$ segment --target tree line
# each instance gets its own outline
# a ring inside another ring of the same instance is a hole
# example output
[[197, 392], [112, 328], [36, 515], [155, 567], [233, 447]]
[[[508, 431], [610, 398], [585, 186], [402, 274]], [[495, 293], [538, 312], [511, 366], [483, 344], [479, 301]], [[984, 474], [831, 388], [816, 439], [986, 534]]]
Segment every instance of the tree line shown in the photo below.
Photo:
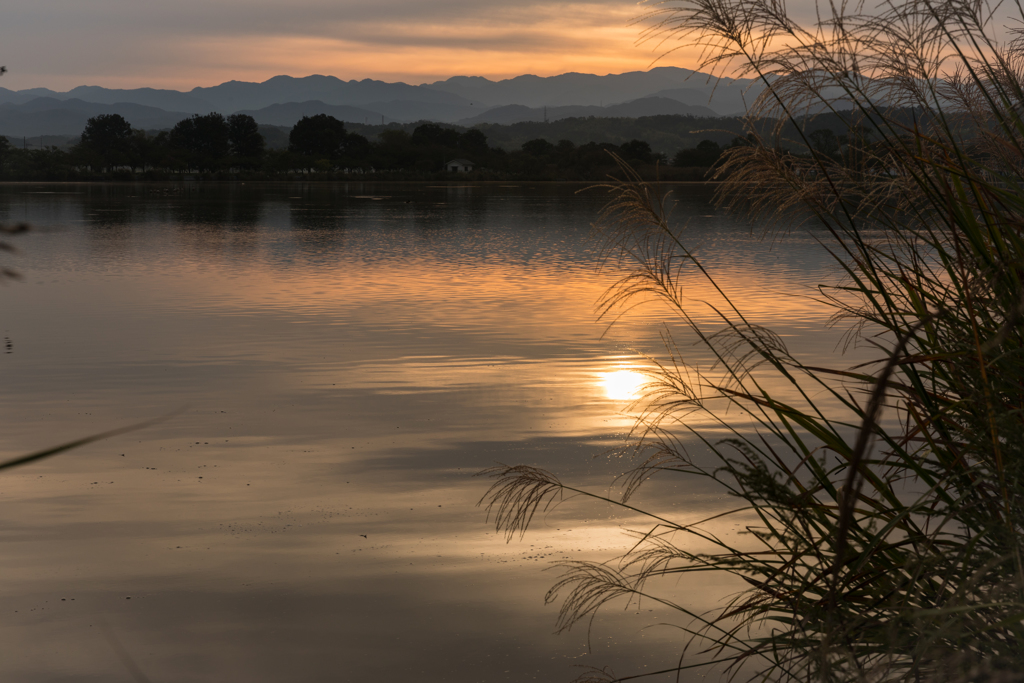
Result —
[[[513, 151], [491, 146], [485, 133], [477, 128], [462, 130], [434, 123], [419, 124], [411, 131], [396, 127], [379, 131], [374, 140], [346, 129], [344, 122], [325, 114], [303, 117], [289, 132], [287, 149], [269, 149], [256, 121], [249, 115], [211, 113], [182, 119], [170, 130], [156, 132], [135, 129], [119, 114], [100, 115], [89, 119], [78, 143], [69, 148], [19, 149], [0, 136], [0, 177], [11, 180], [170, 179], [181, 177], [275, 179], [296, 177], [324, 179], [355, 176], [401, 179], [433, 178], [451, 175], [445, 163], [459, 158], [470, 162], [473, 169], [468, 176], [478, 179], [601, 180], [616, 167], [610, 152], [640, 169], [671, 166], [664, 154], [653, 152], [649, 143], [635, 139], [621, 144], [591, 142], [580, 145], [566, 139], [553, 143], [543, 138], [531, 139]], [[700, 179], [722, 151], [718, 144], [707, 139], [694, 151], [681, 150], [671, 164], [693, 172], [690, 179]]]

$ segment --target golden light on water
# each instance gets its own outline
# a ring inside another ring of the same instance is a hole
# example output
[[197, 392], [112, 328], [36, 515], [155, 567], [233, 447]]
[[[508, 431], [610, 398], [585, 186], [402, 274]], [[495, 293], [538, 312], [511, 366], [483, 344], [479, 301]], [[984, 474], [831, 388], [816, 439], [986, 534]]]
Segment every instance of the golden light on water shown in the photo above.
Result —
[[602, 373], [600, 382], [607, 398], [616, 401], [632, 401], [641, 397], [643, 386], [650, 381], [647, 376], [636, 370], [625, 368]]

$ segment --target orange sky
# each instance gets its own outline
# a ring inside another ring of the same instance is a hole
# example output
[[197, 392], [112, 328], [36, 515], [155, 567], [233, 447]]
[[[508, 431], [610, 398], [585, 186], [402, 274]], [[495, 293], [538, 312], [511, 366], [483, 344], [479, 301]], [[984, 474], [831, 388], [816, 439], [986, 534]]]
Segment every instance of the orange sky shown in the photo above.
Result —
[[[302, 76], [317, 73], [352, 79], [368, 78], [415, 83], [431, 82], [457, 75], [477, 75], [497, 79], [528, 73], [547, 76], [573, 71], [602, 74], [648, 69], [664, 50], [653, 44], [635, 45], [642, 28], [632, 22], [650, 6], [613, 0], [590, 0], [574, 3], [537, 3], [533, 0], [439, 0], [381, 0], [372, 4], [350, 0], [294, 0], [288, 4], [259, 0], [183, 0], [160, 4], [135, 0], [93, 0], [87, 3], [64, 0], [10, 0], [0, 25], [0, 63], [11, 69], [0, 85], [15, 90], [41, 86], [62, 91], [82, 84], [127, 88], [148, 86], [184, 90], [234, 80], [262, 81], [279, 74]], [[676, 54], [658, 64], [693, 67], [684, 54]]]

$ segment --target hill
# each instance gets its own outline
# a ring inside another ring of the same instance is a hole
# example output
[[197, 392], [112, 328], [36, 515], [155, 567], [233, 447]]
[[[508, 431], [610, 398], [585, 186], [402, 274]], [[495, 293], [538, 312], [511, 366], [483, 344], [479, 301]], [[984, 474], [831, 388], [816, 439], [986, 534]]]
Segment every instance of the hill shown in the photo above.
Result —
[[189, 116], [187, 112], [172, 112], [157, 108], [131, 103], [100, 104], [74, 99], [62, 100], [40, 96], [23, 104], [0, 104], [0, 132], [9, 137], [19, 138], [45, 135], [66, 136], [77, 136], [81, 134], [89, 118], [104, 114], [120, 114], [130, 121], [133, 127], [141, 129], [157, 129], [170, 128], [178, 121]]
[[[332, 76], [316, 75], [302, 77], [276, 76], [261, 83], [232, 81], [209, 87], [198, 87], [186, 92], [155, 88], [114, 89], [85, 85], [61, 93], [41, 87], [17, 91], [0, 88], [0, 104], [24, 105], [39, 99], [85, 102], [111, 106], [136, 105], [187, 114], [254, 112], [276, 105], [313, 102], [364, 109], [386, 122], [428, 120], [451, 123], [473, 119], [493, 108], [514, 105], [534, 109], [564, 107], [612, 107], [628, 105], [650, 99], [671, 100], [692, 107], [706, 107], [720, 116], [743, 111], [743, 95], [751, 81], [715, 82], [705, 74], [673, 67], [659, 67], [646, 71], [602, 75], [572, 73], [549, 77], [526, 75], [494, 82], [482, 77], [459, 76], [427, 84], [390, 83], [371, 79], [345, 81]], [[705, 116], [704, 110], [666, 109], [662, 102], [662, 110], [589, 112], [566, 112], [559, 117], [591, 115], [624, 116], [691, 113]], [[757, 88], [747, 95], [748, 101]]]
[[669, 115], [715, 117], [718, 113], [706, 107], [687, 105], [676, 100], [662, 97], [650, 97], [635, 100], [631, 102], [604, 107], [580, 105], [557, 107], [532, 108], [521, 105], [507, 105], [490, 109], [474, 117], [459, 121], [460, 125], [471, 126], [483, 123], [509, 124], [532, 121], [534, 122], [555, 121], [568, 118], [591, 117], [612, 118], [634, 118], [646, 116]]

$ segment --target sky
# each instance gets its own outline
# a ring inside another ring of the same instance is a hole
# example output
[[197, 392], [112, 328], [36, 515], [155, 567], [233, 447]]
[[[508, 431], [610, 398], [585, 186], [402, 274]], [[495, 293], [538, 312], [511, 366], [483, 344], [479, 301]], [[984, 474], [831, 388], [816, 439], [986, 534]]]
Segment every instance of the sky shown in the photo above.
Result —
[[[235, 80], [262, 81], [277, 75], [329, 74], [346, 80], [367, 78], [412, 83], [431, 82], [458, 75], [484, 76], [495, 80], [527, 73], [549, 76], [572, 71], [602, 74], [649, 69], [661, 53], [655, 44], [636, 45], [643, 26], [630, 23], [650, 7], [630, 0], [587, 0], [583, 2], [539, 2], [528, 0], [298, 0], [6, 0], [0, 13], [0, 62], [9, 69], [0, 86], [15, 90], [37, 87], [65, 90], [82, 84], [116, 88], [153, 87], [183, 90]], [[657, 62], [661, 65], [690, 66], [683, 54]]]

